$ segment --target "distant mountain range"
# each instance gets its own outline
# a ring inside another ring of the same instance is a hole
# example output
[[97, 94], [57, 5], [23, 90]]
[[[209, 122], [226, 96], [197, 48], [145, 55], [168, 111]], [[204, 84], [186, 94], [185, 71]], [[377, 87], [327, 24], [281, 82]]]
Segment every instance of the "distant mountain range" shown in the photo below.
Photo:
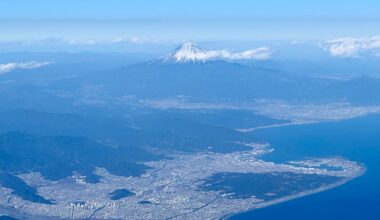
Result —
[[[172, 99], [180, 96], [191, 102], [234, 103], [251, 103], [258, 99], [274, 100], [278, 101], [310, 103], [348, 102], [354, 104], [380, 104], [380, 79], [372, 77], [343, 78], [335, 77], [314, 77], [309, 74], [295, 73], [290, 70], [286, 70], [270, 62], [264, 67], [253, 64], [244, 65], [237, 59], [250, 57], [249, 52], [232, 53], [222, 50], [206, 50], [193, 43], [185, 43], [167, 54], [152, 60], [121, 67], [100, 69], [95, 71], [87, 64], [62, 66], [58, 64], [41, 69], [29, 70], [23, 70], [2, 76], [2, 80], [7, 83], [2, 84], [0, 97], [6, 104], [2, 105], [0, 109], [6, 110], [11, 106], [15, 108], [31, 108], [40, 107], [44, 110], [69, 110], [73, 108], [72, 104], [81, 101], [104, 104], [106, 106], [111, 102], [118, 102], [126, 97], [133, 97], [137, 100], [157, 100]], [[21, 96], [26, 100], [20, 105], [18, 101]], [[55, 105], [46, 106], [47, 100]], [[56, 94], [60, 93], [61, 98], [57, 99]], [[242, 57], [243, 53], [248, 55]]]

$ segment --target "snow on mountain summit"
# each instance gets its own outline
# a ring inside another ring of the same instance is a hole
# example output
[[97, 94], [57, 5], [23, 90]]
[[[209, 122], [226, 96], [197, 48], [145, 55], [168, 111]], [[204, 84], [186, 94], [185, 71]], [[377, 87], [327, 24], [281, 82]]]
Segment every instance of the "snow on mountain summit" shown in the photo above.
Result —
[[191, 42], [189, 42], [183, 44], [167, 55], [163, 57], [162, 58], [163, 61], [168, 62], [173, 61], [177, 63], [198, 62], [204, 62], [210, 59], [211, 57], [210, 51], [201, 48], [197, 45]]
[[170, 54], [176, 59], [177, 62], [186, 62], [193, 61], [191, 62], [200, 61], [204, 61], [208, 59], [209, 57], [209, 51], [203, 49], [196, 45], [196, 44], [189, 42], [190, 43], [186, 43], [179, 47], [174, 51]]
[[229, 50], [206, 50], [200, 47], [196, 44], [191, 42], [187, 42], [178, 47], [173, 51], [165, 56], [158, 59], [152, 62], [177, 63], [184, 63], [195, 62], [204, 63], [208, 61], [215, 60], [235, 60], [250, 59], [263, 60], [271, 58], [272, 53], [270, 49], [265, 47], [257, 48], [258, 49], [249, 50], [237, 53], [230, 52]]

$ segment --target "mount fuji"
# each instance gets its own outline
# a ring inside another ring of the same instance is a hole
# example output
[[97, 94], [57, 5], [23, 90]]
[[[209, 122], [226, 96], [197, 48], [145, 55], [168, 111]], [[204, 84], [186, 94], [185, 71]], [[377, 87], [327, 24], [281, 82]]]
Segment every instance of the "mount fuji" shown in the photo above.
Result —
[[210, 51], [202, 48], [196, 44], [191, 42], [187, 42], [179, 46], [175, 49], [169, 53], [161, 57], [155, 59], [149, 62], [149, 64], [185, 64], [194, 63], [203, 64], [207, 62], [218, 61], [226, 61], [217, 56], [217, 53], [214, 51]]
[[152, 61], [149, 63], [180, 63], [184, 64], [189, 63], [202, 63], [219, 61], [230, 62], [234, 60], [242, 60], [246, 59], [261, 60], [269, 59], [271, 55], [271, 51], [267, 48], [258, 48], [253, 50], [249, 50], [237, 53], [234, 53], [228, 50], [207, 50], [200, 47], [196, 44], [191, 42], [187, 42], [178, 47], [167, 55], [163, 56]]
[[167, 55], [163, 57], [156, 59], [163, 62], [174, 62], [178, 63], [197, 62], [206, 62], [206, 61], [211, 59], [212, 55], [212, 53], [204, 49], [193, 43], [189, 42], [178, 47], [173, 51]]

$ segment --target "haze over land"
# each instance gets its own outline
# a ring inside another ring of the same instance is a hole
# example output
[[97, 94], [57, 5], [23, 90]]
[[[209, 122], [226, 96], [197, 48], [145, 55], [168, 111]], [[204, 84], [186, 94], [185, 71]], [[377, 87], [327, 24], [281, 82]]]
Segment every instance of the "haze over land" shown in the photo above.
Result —
[[242, 0], [232, 4], [228, 1], [127, 1], [111, 0], [106, 2], [41, 0], [30, 2], [16, 1], [0, 3], [0, 143], [0, 215], [18, 219], [227, 219], [351, 219], [380, 219], [378, 211], [380, 182], [377, 156], [380, 152], [379, 136], [380, 114], [380, 40], [378, 30], [380, 4], [374, 1], [363, 3], [351, 1], [320, 1], [316, 3], [294, 0], [285, 2], [272, 0], [261, 3]]

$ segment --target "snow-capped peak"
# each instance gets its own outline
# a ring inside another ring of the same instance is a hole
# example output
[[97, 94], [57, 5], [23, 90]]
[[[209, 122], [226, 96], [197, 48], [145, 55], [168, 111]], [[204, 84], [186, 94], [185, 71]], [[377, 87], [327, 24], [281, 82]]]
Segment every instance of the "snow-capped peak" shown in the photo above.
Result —
[[209, 59], [209, 51], [205, 50], [201, 48], [197, 45], [191, 42], [187, 42], [180, 46], [172, 52], [166, 57], [170, 60], [174, 60], [177, 62], [183, 63], [188, 62], [203, 62]]
[[234, 53], [228, 50], [206, 50], [201, 48], [197, 45], [191, 42], [187, 42], [177, 48], [173, 51], [167, 55], [158, 59], [152, 61], [151, 63], [161, 62], [166, 63], [187, 63], [191, 62], [196, 63], [204, 63], [211, 60], [229, 60], [227, 61], [236, 60], [250, 59], [263, 60], [271, 58], [272, 53], [270, 49], [265, 47], [258, 48], [251, 50], [244, 51], [236, 53]]

